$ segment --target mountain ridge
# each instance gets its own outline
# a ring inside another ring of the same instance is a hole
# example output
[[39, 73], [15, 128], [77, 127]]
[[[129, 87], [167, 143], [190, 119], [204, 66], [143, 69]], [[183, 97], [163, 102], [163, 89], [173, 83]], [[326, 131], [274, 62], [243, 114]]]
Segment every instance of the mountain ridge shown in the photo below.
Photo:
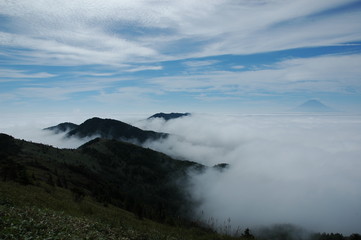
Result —
[[160, 118], [166, 120], [164, 121], [168, 121], [170, 120], [179, 118], [189, 116], [191, 116], [191, 113], [177, 113], [173, 112], [171, 113], [167, 113], [159, 112], [161, 113], [157, 113], [147, 118], [149, 121], [149, 119]]
[[168, 137], [168, 133], [161, 133], [147, 130], [143, 130], [118, 120], [104, 118], [94, 117], [89, 119], [78, 125], [71, 123], [61, 123], [55, 126], [49, 127], [42, 130], [52, 131], [56, 134], [63, 132], [67, 132], [65, 136], [70, 137], [75, 136], [80, 138], [91, 137], [95, 136], [108, 139], [115, 139], [134, 142], [143, 143], [149, 140], [156, 140]]
[[79, 125], [69, 122], [63, 122], [65, 123], [61, 123], [55, 126], [48, 127], [43, 129], [43, 130], [47, 130], [55, 132], [57, 134], [63, 132], [67, 132], [72, 130], [78, 127]]

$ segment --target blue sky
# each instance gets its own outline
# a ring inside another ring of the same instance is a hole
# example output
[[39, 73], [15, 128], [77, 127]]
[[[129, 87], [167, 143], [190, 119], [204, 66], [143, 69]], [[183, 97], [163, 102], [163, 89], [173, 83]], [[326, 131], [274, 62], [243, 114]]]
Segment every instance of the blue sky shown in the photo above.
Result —
[[235, 113], [284, 112], [310, 99], [317, 99], [334, 108], [345, 111], [360, 111], [361, 107], [361, 0], [331, 0], [325, 1], [303, 0], [258, 0], [156, 1], [130, 1], [111, 0], [107, 1], [63, 0], [20, 0], [16, 1], [0, 1], [0, 110], [3, 116], [28, 113], [43, 116], [50, 113], [68, 114], [81, 113], [100, 116], [109, 113], [150, 113], [162, 111], [214, 112]]

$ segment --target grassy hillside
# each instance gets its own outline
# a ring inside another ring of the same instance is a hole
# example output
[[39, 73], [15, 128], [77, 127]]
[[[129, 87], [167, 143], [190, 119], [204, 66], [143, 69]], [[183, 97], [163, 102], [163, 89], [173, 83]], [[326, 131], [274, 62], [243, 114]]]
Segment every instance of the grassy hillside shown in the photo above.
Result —
[[219, 235], [209, 230], [200, 228], [196, 225], [189, 224], [188, 226], [175, 224], [171, 225], [158, 223], [145, 218], [141, 219], [132, 213], [112, 205], [104, 205], [87, 196], [81, 201], [74, 201], [73, 194], [70, 190], [57, 187], [50, 187], [46, 184], [34, 185], [23, 185], [13, 182], [0, 182], [0, 239], [135, 239], [204, 239], [235, 239], [231, 237]]

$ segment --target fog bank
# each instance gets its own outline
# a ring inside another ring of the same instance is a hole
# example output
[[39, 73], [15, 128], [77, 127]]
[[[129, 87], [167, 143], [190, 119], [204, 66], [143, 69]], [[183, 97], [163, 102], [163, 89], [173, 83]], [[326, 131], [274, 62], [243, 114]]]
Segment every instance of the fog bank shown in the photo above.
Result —
[[75, 137], [66, 137], [66, 132], [62, 133], [55, 134], [55, 133], [51, 131], [44, 130], [42, 129], [51, 126], [57, 125], [59, 123], [51, 123], [35, 122], [30, 123], [19, 123], [4, 125], [0, 126], [0, 132], [7, 134], [19, 139], [23, 139], [27, 141], [31, 141], [36, 143], [40, 143], [53, 146], [59, 148], [76, 148], [96, 137], [96, 136], [89, 138], [82, 138], [82, 139]]
[[195, 161], [211, 166], [224, 161], [232, 166], [222, 173], [215, 171], [209, 171], [201, 175], [194, 175], [190, 190], [194, 198], [202, 202], [196, 212], [203, 213], [198, 216], [206, 220], [212, 217], [220, 222], [230, 218], [233, 227], [254, 228], [276, 224], [294, 224], [312, 231], [325, 232], [339, 232], [346, 234], [361, 232], [361, 116], [309, 115], [236, 115], [232, 116], [195, 115], [166, 122], [160, 119], [155, 119], [135, 122], [134, 124], [144, 129], [171, 133], [175, 135], [163, 141], [148, 142], [146, 146], [163, 152], [177, 158]]

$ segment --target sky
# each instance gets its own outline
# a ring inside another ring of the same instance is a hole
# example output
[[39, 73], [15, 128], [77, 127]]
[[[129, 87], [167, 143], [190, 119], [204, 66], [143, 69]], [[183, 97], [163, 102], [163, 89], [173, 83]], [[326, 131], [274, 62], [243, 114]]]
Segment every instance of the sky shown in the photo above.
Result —
[[0, 110], [3, 117], [14, 118], [75, 115], [104, 116], [110, 113], [152, 113], [164, 111], [216, 113], [285, 112], [310, 99], [317, 99], [338, 111], [361, 112], [361, 0], [332, 0], [324, 1], [302, 0], [238, 0], [177, 1], [137, 0], [126, 1], [118, 0], [101, 1], [67, 0], [1, 0], [0, 5]]

